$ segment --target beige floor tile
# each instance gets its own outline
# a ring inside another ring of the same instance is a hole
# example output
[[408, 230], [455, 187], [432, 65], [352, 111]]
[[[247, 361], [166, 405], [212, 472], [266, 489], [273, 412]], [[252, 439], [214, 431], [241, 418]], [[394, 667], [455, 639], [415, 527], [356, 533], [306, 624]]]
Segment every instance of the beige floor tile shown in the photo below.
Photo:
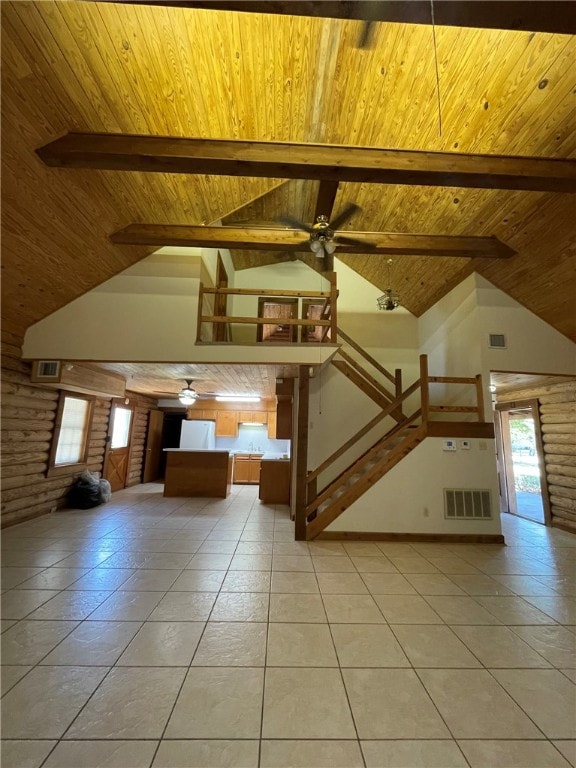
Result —
[[269, 622], [327, 623], [327, 619], [321, 596], [317, 594], [270, 594], [270, 601]]
[[193, 660], [193, 666], [224, 666], [228, 667], [239, 666], [264, 666], [266, 658], [266, 643], [267, 623], [243, 622], [209, 622], [205, 630]]
[[81, 578], [74, 583], [74, 590], [115, 590], [119, 588], [135, 573], [135, 569], [114, 569], [97, 567]]
[[556, 741], [556, 740], [552, 742], [558, 750], [568, 761], [571, 766], [576, 766], [576, 740], [564, 740]]
[[369, 595], [353, 594], [335, 595], [331, 594], [327, 594], [322, 597], [329, 623], [343, 623], [366, 624], [373, 623], [382, 624], [386, 622], [373, 597]]
[[325, 624], [297, 623], [274, 623], [269, 625], [266, 664], [269, 667], [337, 667], [338, 663], [329, 627]]
[[366, 762], [366, 768], [467, 768], [467, 763], [456, 743], [449, 740], [439, 740], [435, 741], [425, 740], [378, 740], [374, 741], [362, 741], [362, 749]]
[[31, 671], [5, 695], [2, 701], [2, 737], [6, 739], [17, 739], [60, 738], [108, 671], [107, 667], [37, 667]]
[[273, 555], [272, 566], [272, 571], [295, 572], [311, 572], [314, 570], [312, 560], [310, 556], [295, 556]]
[[554, 619], [549, 616], [528, 603], [523, 598], [515, 596], [504, 597], [488, 596], [478, 596], [474, 599], [506, 625], [522, 625], [555, 624]]
[[319, 587], [322, 594], [336, 594], [340, 595], [349, 594], [367, 594], [368, 590], [361, 577], [355, 573], [318, 573], [317, 576]]
[[159, 749], [153, 764], [153, 768], [257, 768], [259, 756], [259, 742], [255, 740], [165, 740], [160, 743]]
[[260, 734], [264, 670], [256, 668], [199, 667], [190, 669], [171, 716], [165, 734], [165, 738], [232, 739], [258, 739]]
[[[45, 589], [60, 590], [64, 589], [72, 584], [89, 571], [85, 568], [59, 568], [53, 567], [45, 570], [40, 573], [33, 576], [27, 580], [19, 583], [18, 589]], [[9, 588], [9, 585], [5, 583], [3, 575], [2, 582], [2, 588]]]
[[[557, 594], [553, 588], [544, 584], [535, 578], [530, 576], [514, 575], [494, 575], [493, 580], [502, 585], [513, 593], [522, 596], [553, 596]], [[505, 592], [499, 594], [507, 594]]]
[[262, 571], [229, 571], [226, 576], [221, 588], [223, 592], [270, 592], [271, 573]]
[[263, 740], [260, 768], [363, 768], [363, 762], [359, 746], [357, 741], [326, 740], [311, 740], [307, 741], [289, 740], [281, 740], [269, 741]]
[[272, 541], [260, 542], [250, 542], [240, 541], [235, 551], [235, 556], [250, 554], [262, 554], [271, 555], [273, 550], [273, 545]]
[[340, 673], [337, 669], [318, 669], [268, 668], [266, 674], [262, 736], [271, 739], [349, 739], [356, 739], [356, 734]]
[[550, 667], [549, 663], [538, 653], [507, 627], [493, 626], [454, 626], [453, 630], [485, 667], [503, 668]]
[[81, 620], [86, 618], [111, 595], [110, 591], [89, 590], [87, 591], [63, 591], [39, 607], [27, 617], [32, 620]]
[[93, 621], [82, 623], [67, 636], [40, 664], [46, 665], [87, 666], [112, 666], [140, 628], [141, 622], [101, 622]]
[[576, 669], [565, 668], [561, 668], [560, 671], [569, 679], [573, 682], [576, 683]]
[[421, 595], [464, 595], [465, 593], [454, 581], [442, 574], [406, 574], [406, 578]]
[[427, 558], [440, 572], [447, 574], [478, 574], [479, 572], [475, 566], [464, 559], [456, 556], [431, 556]]
[[38, 740], [18, 741], [6, 740], [2, 741], [1, 752], [3, 764], [6, 768], [40, 768], [46, 757], [58, 742], [54, 741]]
[[423, 573], [438, 573], [438, 569], [428, 560], [417, 555], [412, 556], [402, 555], [404, 556], [388, 555], [391, 561], [399, 572], [404, 573], [410, 573], [414, 574]]
[[409, 595], [375, 595], [374, 598], [388, 623], [393, 624], [443, 624], [442, 620], [422, 597]]
[[564, 627], [557, 625], [553, 626], [515, 626], [512, 630], [535, 650], [556, 667], [576, 668], [576, 635]]
[[99, 621], [145, 621], [165, 594], [161, 592], [131, 592], [119, 591], [114, 593], [97, 608], [87, 619]]
[[574, 739], [576, 735], [576, 686], [557, 670], [522, 670], [507, 669], [503, 670], [493, 670], [492, 674], [544, 733], [549, 739]]
[[156, 607], [149, 616], [149, 621], [206, 621], [212, 610], [216, 597], [216, 593], [178, 592], [169, 592], [160, 600]]
[[348, 556], [341, 542], [331, 542], [315, 541], [308, 543], [308, 549], [311, 556]]
[[117, 667], [112, 670], [66, 733], [66, 739], [131, 739], [160, 738], [185, 675], [186, 670], [182, 668], [151, 667], [141, 668], [123, 668]]
[[141, 741], [120, 741], [116, 740], [94, 741], [88, 740], [84, 741], [61, 741], [42, 768], [149, 768], [159, 742], [153, 740]]
[[[181, 570], [187, 566], [191, 559], [191, 554], [175, 553], [159, 553], [149, 553], [144, 564], [136, 567], [144, 567], [145, 569], [156, 570], [164, 569], [175, 570]], [[124, 587], [127, 589], [130, 587]]]
[[570, 764], [562, 757], [552, 744], [546, 741], [526, 741], [518, 740], [512, 741], [468, 740], [459, 742], [460, 747], [464, 753], [471, 768], [570, 768]]
[[319, 589], [316, 574], [312, 573], [296, 572], [273, 572], [271, 580], [271, 593], [306, 594], [318, 593]]
[[232, 559], [230, 566], [230, 571], [270, 571], [272, 567], [272, 556], [269, 554], [236, 554]]
[[388, 558], [381, 554], [377, 556], [352, 556], [352, 561], [354, 565], [359, 573], [390, 573], [395, 574], [399, 572], [394, 565]]
[[[144, 566], [152, 555], [151, 553], [147, 553], [120, 551], [110, 557], [100, 564], [100, 569], [114, 569], [118, 568], [123, 569], [132, 569]], [[186, 557], [190, 558], [191, 554]], [[57, 566], [61, 566], [60, 562]]]
[[568, 597], [558, 597], [526, 596], [525, 600], [561, 624], [576, 625], [576, 600]]
[[451, 574], [450, 579], [466, 593], [469, 595], [492, 595], [509, 596], [514, 594], [501, 583], [494, 579], [486, 575], [463, 574]]
[[123, 583], [122, 588], [127, 591], [168, 591], [179, 575], [179, 571], [166, 569], [162, 570], [145, 569], [141, 568], [136, 573]]
[[27, 665], [16, 665], [12, 666], [8, 665], [3, 665], [0, 669], [0, 696], [2, 696], [9, 690], [30, 671], [34, 667]]
[[186, 568], [196, 570], [227, 570], [232, 562], [232, 555], [224, 554], [197, 554], [193, 555]]
[[22, 619], [39, 607], [46, 603], [59, 594], [58, 590], [10, 590], [2, 595], [1, 600], [1, 614], [4, 619]]
[[398, 574], [364, 573], [362, 578], [368, 589], [371, 594], [393, 595], [397, 594], [408, 595], [413, 595], [417, 594], [415, 589], [410, 583], [405, 576]]
[[290, 556], [309, 556], [308, 542], [300, 541], [292, 541], [290, 542], [277, 542], [273, 544], [273, 555]]
[[438, 667], [445, 668], [473, 668], [481, 666], [478, 660], [454, 634], [450, 627], [431, 625], [393, 625], [392, 629], [402, 648], [415, 668], [423, 668]]
[[349, 556], [377, 556], [381, 555], [381, 552], [375, 543], [367, 542], [344, 542], [343, 547]]
[[410, 663], [389, 627], [377, 624], [332, 624], [331, 630], [339, 661], [341, 667], [409, 667]]
[[516, 738], [520, 739], [541, 738], [541, 733], [523, 711], [494, 679], [487, 670], [475, 670], [421, 669], [418, 674], [432, 699], [456, 739], [475, 739], [488, 738], [497, 739]]
[[167, 666], [189, 666], [205, 626], [205, 622], [161, 622], [151, 621], [144, 624], [117, 661], [118, 666], [154, 667]]
[[413, 546], [407, 543], [397, 542], [377, 542], [376, 545], [380, 552], [389, 557], [392, 555], [397, 556], [415, 556], [417, 553]]
[[2, 664], [27, 664], [32, 665], [36, 664], [78, 626], [76, 621], [35, 621], [23, 620], [3, 633], [1, 640], [1, 656]]
[[406, 669], [346, 669], [342, 671], [358, 734], [361, 739], [386, 739], [449, 738], [450, 735], [414, 671]]
[[0, 632], [3, 633], [13, 626], [17, 623], [17, 620], [13, 619], [0, 619]]
[[264, 622], [268, 620], [268, 615], [269, 595], [264, 593], [220, 593], [217, 599], [210, 617], [210, 621], [231, 621]]
[[483, 607], [474, 599], [470, 597], [458, 596], [427, 596], [426, 601], [447, 624], [494, 625], [498, 625], [502, 623], [499, 619]]
[[228, 541], [205, 541], [198, 550], [198, 554], [233, 554], [236, 552], [237, 542], [233, 540]]
[[314, 556], [312, 558], [314, 569], [317, 573], [356, 573], [356, 568], [352, 560], [347, 556], [332, 557], [320, 556]]
[[226, 575], [226, 571], [190, 570], [186, 570], [178, 576], [169, 589], [173, 591], [212, 592], [219, 592]]

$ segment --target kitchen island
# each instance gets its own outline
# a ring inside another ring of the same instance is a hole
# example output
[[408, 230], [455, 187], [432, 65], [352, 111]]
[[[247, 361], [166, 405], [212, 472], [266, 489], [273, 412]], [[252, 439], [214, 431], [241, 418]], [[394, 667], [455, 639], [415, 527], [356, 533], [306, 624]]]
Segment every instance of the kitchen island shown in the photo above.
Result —
[[211, 497], [226, 498], [230, 491], [232, 471], [232, 460], [229, 451], [211, 450], [190, 450], [175, 448], [165, 449], [167, 456], [164, 490], [163, 495], [167, 497]]

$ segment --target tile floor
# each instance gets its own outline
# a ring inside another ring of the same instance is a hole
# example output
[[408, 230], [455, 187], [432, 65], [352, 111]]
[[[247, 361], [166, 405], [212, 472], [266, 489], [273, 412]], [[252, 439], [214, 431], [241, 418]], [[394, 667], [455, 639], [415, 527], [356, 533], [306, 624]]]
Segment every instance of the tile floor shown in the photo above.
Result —
[[576, 764], [576, 536], [505, 515], [506, 546], [386, 543], [297, 543], [286, 508], [260, 504], [254, 487], [238, 486], [227, 500], [163, 499], [160, 485], [146, 485], [115, 494], [113, 502], [94, 510], [62, 512], [5, 530], [2, 539], [2, 768], [257, 768], [352, 768], [356, 766], [398, 768], [567, 768]]

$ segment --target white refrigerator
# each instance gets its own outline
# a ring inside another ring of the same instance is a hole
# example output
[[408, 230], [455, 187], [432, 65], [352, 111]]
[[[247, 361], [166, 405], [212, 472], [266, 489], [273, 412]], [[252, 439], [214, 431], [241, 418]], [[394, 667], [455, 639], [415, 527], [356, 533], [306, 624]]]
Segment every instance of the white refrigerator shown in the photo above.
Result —
[[204, 420], [183, 420], [180, 441], [180, 449], [189, 450], [215, 450], [215, 422]]

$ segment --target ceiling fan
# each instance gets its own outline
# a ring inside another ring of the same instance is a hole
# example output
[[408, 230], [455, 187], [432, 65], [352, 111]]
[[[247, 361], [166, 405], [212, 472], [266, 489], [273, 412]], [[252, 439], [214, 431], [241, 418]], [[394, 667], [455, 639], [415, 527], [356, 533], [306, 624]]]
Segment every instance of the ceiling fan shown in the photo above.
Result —
[[315, 223], [311, 225], [305, 223], [289, 215], [280, 216], [277, 221], [287, 226], [307, 232], [309, 236], [309, 248], [319, 258], [333, 254], [338, 244], [349, 245], [357, 245], [371, 248], [375, 244], [337, 234], [337, 230], [362, 208], [354, 203], [349, 203], [339, 215], [330, 223], [328, 215], [323, 214], [317, 215]]

